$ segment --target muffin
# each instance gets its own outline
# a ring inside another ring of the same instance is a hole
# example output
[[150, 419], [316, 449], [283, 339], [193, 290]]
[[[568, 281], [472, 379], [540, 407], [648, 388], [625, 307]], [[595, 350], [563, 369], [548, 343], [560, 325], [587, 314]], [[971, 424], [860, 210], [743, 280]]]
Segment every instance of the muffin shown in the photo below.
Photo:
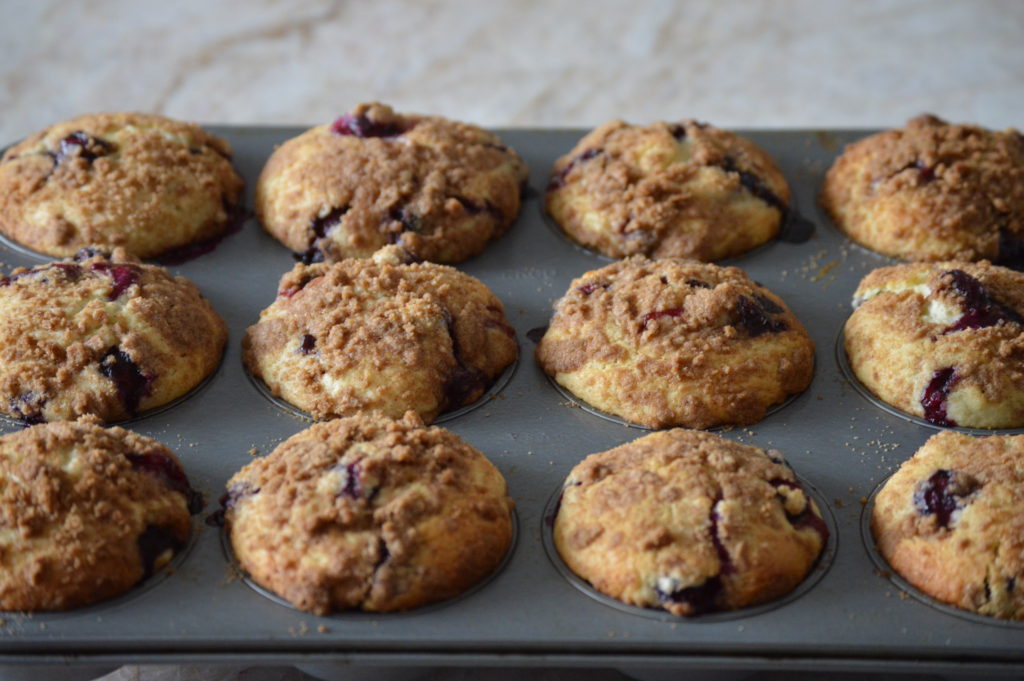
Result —
[[450, 431], [427, 426], [411, 411], [398, 420], [367, 413], [315, 425], [287, 439], [270, 454], [247, 465], [229, 480], [223, 503], [225, 523], [236, 560], [255, 582], [279, 595], [298, 608], [322, 615], [338, 610], [357, 609], [380, 612], [405, 610], [457, 596], [493, 572], [509, 550], [512, 534], [511, 503], [502, 474], [479, 452]]
[[276, 301], [261, 312], [259, 322], [249, 328], [243, 341], [243, 361], [250, 372], [264, 382], [272, 394], [320, 419], [352, 415], [361, 410], [378, 410], [396, 419], [411, 409], [429, 423], [440, 413], [474, 403], [519, 354], [514, 330], [507, 322], [502, 304], [482, 282], [451, 267], [429, 263], [407, 263], [399, 246], [384, 248], [370, 260], [350, 259], [338, 263], [298, 264], [282, 277]]
[[586, 458], [568, 475], [553, 523], [553, 539], [565, 565], [599, 591], [633, 606], [664, 609], [680, 617], [738, 609], [777, 599], [793, 590], [809, 573], [825, 546], [830, 533], [816, 506], [792, 472], [775, 453], [735, 443], [705, 432], [677, 429], [650, 435]]
[[523, 161], [495, 135], [471, 125], [430, 116], [396, 113], [385, 104], [361, 104], [332, 124], [318, 126], [284, 143], [271, 155], [258, 180], [255, 198], [256, 212], [266, 231], [297, 254], [303, 263], [334, 262], [351, 257], [366, 258], [386, 244], [398, 244], [422, 260], [454, 264], [481, 252], [489, 241], [501, 235], [516, 219], [527, 174]]
[[114, 113], [81, 116], [52, 126], [9, 148], [0, 159], [0, 232], [19, 244], [49, 255], [68, 258], [85, 246], [122, 247], [139, 258], [149, 258], [220, 236], [237, 220], [243, 182], [231, 165], [229, 144], [192, 123], [185, 123], [150, 114]]
[[886, 255], [912, 261], [975, 260], [986, 259], [1019, 268], [1024, 266], [1024, 138], [1016, 131], [994, 132], [975, 125], [953, 125], [929, 114], [910, 120], [904, 129], [882, 132], [849, 145], [828, 171], [821, 193], [821, 203], [838, 227], [857, 243]]
[[777, 235], [788, 210], [791, 190], [773, 160], [755, 144], [730, 132], [690, 120], [677, 123], [660, 122], [638, 127], [616, 119], [597, 128], [555, 163], [545, 202], [549, 213], [570, 238], [586, 247], [615, 258], [639, 254], [655, 257], [685, 257], [708, 262], [737, 255], [765, 243]]
[[226, 325], [192, 283], [182, 277], [172, 277], [163, 267], [141, 264], [119, 248], [112, 255], [86, 248], [76, 258], [16, 270], [0, 280], [0, 413], [32, 423], [74, 418], [90, 413], [107, 422], [125, 419], [170, 402], [192, 389], [218, 366], [227, 337]]
[[983, 261], [979, 263], [953, 262], [908, 264], [877, 269], [863, 278], [854, 296], [855, 310], [845, 324], [845, 349], [852, 372], [862, 384], [884, 402], [941, 427], [1012, 428], [1024, 426], [1024, 320], [1018, 310], [1024, 310], [1024, 274]]
[[768, 408], [807, 388], [813, 376], [814, 344], [801, 324], [778, 296], [750, 279], [741, 269], [674, 259], [652, 260], [637, 255], [587, 273], [573, 281], [565, 295], [555, 303], [554, 316], [535, 353], [541, 368], [560, 385], [594, 407], [634, 423], [653, 428], [677, 426], [704, 428], [727, 424], [751, 424], [763, 418]]
[[0, 610], [33, 611], [67, 610], [122, 594], [167, 564], [186, 544], [191, 530], [191, 514], [201, 511], [202, 496], [193, 491], [177, 459], [166, 447], [151, 439], [120, 428], [103, 428], [91, 421], [65, 421], [38, 425], [0, 437], [0, 546]]
[[1024, 436], [993, 436], [977, 438], [947, 430], [932, 436], [884, 485], [877, 494], [871, 519], [872, 531], [880, 553], [894, 570], [915, 587], [935, 599], [972, 612], [1000, 618], [1024, 620], [1024, 526]]

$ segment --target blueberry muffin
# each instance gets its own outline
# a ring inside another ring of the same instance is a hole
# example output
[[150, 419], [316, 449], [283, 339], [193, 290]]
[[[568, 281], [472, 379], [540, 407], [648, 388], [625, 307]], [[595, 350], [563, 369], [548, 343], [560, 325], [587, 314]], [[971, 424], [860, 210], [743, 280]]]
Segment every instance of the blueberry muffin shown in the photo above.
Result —
[[59, 257], [70, 257], [83, 247], [99, 244], [109, 248], [122, 247], [137, 257], [148, 258], [222, 235], [237, 220], [243, 182], [231, 165], [229, 144], [196, 125], [138, 112], [86, 115], [53, 125], [8, 149], [0, 160], [0, 233], [33, 250]]
[[10, 275], [0, 278], [0, 412], [30, 423], [73, 418], [90, 413], [108, 422], [126, 419], [140, 412], [164, 405], [192, 389], [218, 366], [228, 333], [224, 322], [189, 280], [172, 276], [162, 267], [141, 264], [118, 248], [112, 255], [86, 248], [73, 259], [14, 270]]
[[773, 160], [753, 143], [730, 132], [690, 120], [677, 123], [660, 122], [638, 127], [616, 119], [596, 128], [555, 164], [546, 199], [547, 210], [568, 236], [580, 244], [614, 258], [642, 254], [657, 258], [678, 256], [709, 262], [737, 255], [765, 243], [777, 235], [788, 210], [791, 190]]
[[567, 566], [599, 591], [631, 605], [663, 609], [680, 616], [738, 609], [777, 599], [793, 590], [814, 566], [830, 535], [817, 507], [792, 472], [775, 453], [735, 443], [705, 432], [676, 429], [655, 433], [607, 451], [591, 455], [573, 469], [566, 480], [553, 526], [554, 543]]
[[61, 421], [32, 427], [0, 437], [0, 610], [35, 611], [66, 610], [119, 595], [163, 567], [187, 543], [192, 525], [190, 514], [200, 512], [203, 498], [192, 489], [176, 457], [161, 443], [120, 428], [103, 428], [93, 421]]
[[378, 612], [406, 610], [459, 595], [494, 571], [510, 548], [512, 503], [502, 475], [483, 455], [452, 432], [427, 426], [411, 411], [398, 420], [367, 413], [315, 425], [289, 438], [266, 457], [253, 461], [229, 480], [223, 503], [226, 528], [237, 561], [256, 583], [277, 593], [298, 608], [322, 615], [338, 610], [359, 609]]
[[338, 263], [298, 264], [282, 277], [276, 301], [261, 312], [259, 322], [249, 328], [243, 341], [243, 360], [248, 370], [264, 382], [273, 394], [320, 419], [351, 415], [358, 411], [374, 409], [396, 418], [412, 409], [429, 423], [440, 413], [467, 405], [479, 399], [490, 385], [519, 356], [514, 330], [507, 322], [502, 304], [482, 282], [453, 268], [431, 263], [409, 263], [399, 246], [385, 247], [370, 260], [350, 259]]
[[680, 426], [704, 428], [726, 424], [751, 424], [763, 418], [768, 408], [807, 388], [813, 376], [814, 344], [801, 324], [778, 296], [748, 278], [742, 270], [676, 259], [649, 260], [638, 255], [587, 273], [573, 281], [565, 295], [555, 303], [555, 314], [535, 353], [543, 370], [564, 388], [594, 407], [637, 424], [653, 428]]
[[444, 263], [457, 263], [481, 252], [489, 241], [499, 236], [514, 222], [520, 210], [520, 196], [526, 181], [526, 165], [497, 136], [471, 125], [437, 117], [396, 113], [385, 104], [361, 104], [332, 124], [318, 126], [282, 144], [269, 159], [258, 180], [255, 199], [256, 212], [265, 229], [307, 264], [323, 261], [334, 262], [351, 257], [366, 258], [386, 244], [399, 244], [420, 259]]
[[935, 599], [983, 615], [1011, 619], [1024, 619], [1024, 436], [994, 436], [977, 438], [947, 430], [931, 437], [885, 484], [877, 494], [870, 524], [879, 551], [892, 568], [914, 586]]
[[1024, 274], [983, 261], [979, 263], [953, 262], [908, 264], [877, 269], [863, 279], [854, 295], [855, 310], [845, 325], [845, 348], [851, 369], [862, 384], [884, 402], [941, 427], [1012, 428], [1024, 426], [1024, 318], [1019, 311], [1024, 309]]
[[996, 132], [972, 125], [953, 125], [929, 114], [910, 120], [904, 129], [882, 132], [849, 145], [828, 171], [821, 195], [821, 203], [841, 230], [857, 243], [886, 255], [913, 261], [974, 260], [987, 259], [1018, 268], [1024, 266], [1024, 138], [1015, 130]]

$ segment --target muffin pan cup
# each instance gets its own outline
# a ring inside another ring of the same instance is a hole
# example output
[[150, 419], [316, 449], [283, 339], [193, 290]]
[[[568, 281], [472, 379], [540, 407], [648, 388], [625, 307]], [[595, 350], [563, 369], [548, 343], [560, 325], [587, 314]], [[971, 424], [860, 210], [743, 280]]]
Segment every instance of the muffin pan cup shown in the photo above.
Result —
[[[793, 189], [795, 210], [817, 224], [813, 236], [803, 243], [774, 242], [729, 261], [782, 297], [808, 330], [817, 346], [815, 379], [809, 389], [755, 425], [716, 431], [725, 438], [780, 451], [834, 519], [836, 550], [827, 573], [801, 596], [776, 607], [722, 619], [644, 617], [608, 606], [578, 591], [547, 558], [543, 542], [545, 505], [571, 469], [587, 455], [625, 443], [645, 433], [583, 411], [555, 390], [535, 363], [528, 331], [548, 324], [552, 303], [580, 273], [606, 265], [607, 259], [578, 248], [551, 230], [542, 214], [543, 196], [553, 161], [572, 147], [584, 132], [569, 130], [515, 130], [498, 132], [529, 163], [531, 187], [518, 220], [504, 236], [458, 268], [483, 280], [503, 302], [524, 352], [510, 381], [493, 399], [443, 424], [486, 454], [504, 474], [517, 507], [519, 538], [503, 570], [479, 589], [442, 607], [399, 615], [315, 616], [274, 602], [243, 583], [224, 556], [218, 529], [202, 525], [193, 549], [168, 577], [111, 607], [41, 617], [0, 613], [0, 665], [112, 665], [136, 663], [301, 665], [308, 669], [333, 669], [348, 665], [403, 668], [482, 665], [618, 667], [636, 670], [750, 672], [764, 669], [1010, 675], [1024, 676], [1024, 627], [956, 617], [908, 596], [878, 568], [861, 539], [862, 501], [935, 431], [878, 408], [861, 396], [839, 368], [834, 349], [857, 283], [871, 269], [895, 262], [855, 247], [824, 220], [814, 203], [824, 172], [843, 146], [866, 132], [769, 131], [745, 133], [775, 158]], [[268, 401], [242, 370], [240, 343], [246, 329], [274, 299], [280, 276], [295, 264], [291, 254], [251, 219], [210, 252], [168, 269], [194, 281], [229, 325], [230, 337], [223, 365], [203, 388], [171, 408], [133, 420], [131, 429], [164, 442], [179, 456], [193, 484], [207, 498], [204, 516], [215, 511], [226, 481], [256, 454], [263, 455], [310, 423]], [[247, 207], [259, 172], [274, 147], [302, 129], [277, 127], [210, 127], [233, 144], [236, 166], [247, 181]], [[5, 268], [39, 262], [23, 253], [0, 247]], [[4, 421], [0, 426], [6, 433], [20, 426]]]

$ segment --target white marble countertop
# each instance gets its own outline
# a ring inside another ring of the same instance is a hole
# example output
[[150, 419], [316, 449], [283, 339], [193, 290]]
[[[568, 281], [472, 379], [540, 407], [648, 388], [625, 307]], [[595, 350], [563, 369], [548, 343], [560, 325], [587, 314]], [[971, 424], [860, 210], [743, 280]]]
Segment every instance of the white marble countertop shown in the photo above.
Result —
[[[893, 127], [922, 112], [998, 128], [1024, 126], [1024, 3], [1007, 0], [977, 0], [972, 2], [769, 0], [726, 3], [713, 0], [574, 3], [564, 0], [394, 2], [233, 0], [184, 0], [163, 3], [111, 0], [70, 3], [56, 0], [4, 0], [0, 36], [4, 57], [0, 64], [0, 144], [7, 144], [60, 119], [99, 110], [142, 110], [205, 123], [312, 124], [330, 120], [359, 101], [379, 99], [401, 110], [434, 113], [493, 127], [554, 126], [588, 127], [617, 116], [634, 122], [695, 117], [726, 128]], [[281, 669], [239, 670], [127, 666], [106, 679], [161, 681], [281, 681], [302, 676]], [[615, 681], [626, 678], [615, 672], [492, 670], [481, 672], [451, 670], [434, 673], [431, 681], [482, 678], [494, 681], [582, 680]], [[784, 677], [770, 673], [757, 676], [764, 681]]]

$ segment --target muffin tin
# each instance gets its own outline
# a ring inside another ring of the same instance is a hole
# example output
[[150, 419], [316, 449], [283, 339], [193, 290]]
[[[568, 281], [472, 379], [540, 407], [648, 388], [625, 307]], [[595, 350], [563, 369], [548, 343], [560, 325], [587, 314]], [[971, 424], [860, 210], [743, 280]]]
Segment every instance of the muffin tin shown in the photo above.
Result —
[[[584, 411], [557, 391], [534, 363], [528, 331], [547, 325], [552, 303], [577, 275], [606, 264], [607, 259], [574, 246], [544, 224], [543, 194], [554, 159], [571, 148], [583, 132], [566, 130], [512, 130], [499, 133], [529, 163], [531, 190], [516, 224], [481, 255], [458, 266], [486, 283], [503, 301], [524, 355], [507, 384], [486, 403], [443, 423], [482, 451], [503, 471], [516, 504], [520, 536], [506, 565], [491, 581], [466, 596], [426, 610], [394, 615], [355, 613], [318, 617], [295, 610], [257, 592], [234, 572], [217, 528], [197, 522], [195, 545], [169, 575], [114, 601], [62, 614], [30, 615], [3, 613], [0, 628], [0, 678], [20, 678], [35, 665], [83, 665], [82, 671], [127, 663], [294, 664], [328, 671], [344, 664], [412, 668], [431, 665], [612, 666], [673, 671], [712, 668], [720, 672], [771, 669], [1024, 674], [1024, 624], [961, 617], [906, 594], [874, 560], [869, 536], [862, 536], [863, 504], [881, 482], [937, 429], [910, 421], [867, 401], [841, 370], [834, 348], [857, 284], [866, 271], [895, 262], [851, 245], [815, 205], [822, 174], [845, 143], [865, 132], [746, 132], [776, 159], [794, 190], [794, 208], [817, 227], [804, 243], [775, 242], [730, 261], [782, 297], [807, 328], [818, 347], [812, 387], [754, 426], [718, 430], [726, 438], [779, 451], [813, 489], [834, 531], [823, 574], [793, 598], [726, 617], [678, 618], [654, 611], [639, 614], [590, 598], [566, 577], [545, 549], [545, 508], [571, 468], [588, 454], [619, 445], [646, 433]], [[195, 487], [206, 494], [204, 517], [214, 511], [226, 480], [256, 453], [264, 454], [309, 423], [268, 399], [245, 374], [240, 357], [240, 338], [275, 296], [278, 279], [295, 261], [251, 219], [209, 253], [169, 269], [194, 281], [230, 326], [230, 338], [223, 365], [202, 389], [168, 409], [134, 419], [128, 427], [164, 443], [179, 455]], [[247, 181], [249, 207], [254, 180], [275, 145], [301, 132], [296, 128], [212, 127], [234, 146], [236, 165]], [[5, 269], [44, 261], [15, 249], [1, 248]]]

